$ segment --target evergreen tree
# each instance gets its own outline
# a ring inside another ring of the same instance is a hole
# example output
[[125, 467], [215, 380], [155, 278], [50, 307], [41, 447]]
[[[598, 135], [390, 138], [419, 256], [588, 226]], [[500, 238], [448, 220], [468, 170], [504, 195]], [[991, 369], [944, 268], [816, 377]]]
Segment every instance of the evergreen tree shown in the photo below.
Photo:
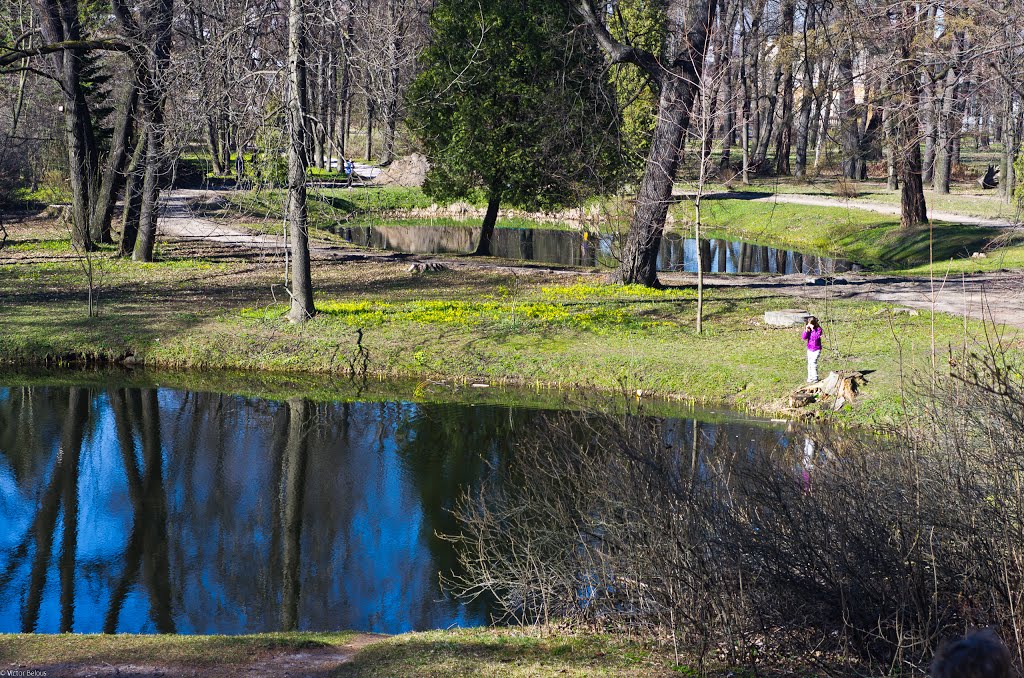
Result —
[[489, 202], [476, 254], [489, 255], [491, 239], [500, 204], [529, 209], [552, 209], [583, 201], [590, 196], [607, 191], [618, 181], [621, 167], [614, 96], [611, 92], [602, 55], [589, 41], [574, 32], [574, 19], [567, 8], [547, 0], [524, 0], [520, 2], [480, 3], [475, 0], [438, 0], [430, 20], [434, 38], [421, 57], [422, 71], [409, 90], [410, 123], [426, 150], [431, 166], [423, 189], [431, 196], [446, 200], [472, 197], [482, 191]]

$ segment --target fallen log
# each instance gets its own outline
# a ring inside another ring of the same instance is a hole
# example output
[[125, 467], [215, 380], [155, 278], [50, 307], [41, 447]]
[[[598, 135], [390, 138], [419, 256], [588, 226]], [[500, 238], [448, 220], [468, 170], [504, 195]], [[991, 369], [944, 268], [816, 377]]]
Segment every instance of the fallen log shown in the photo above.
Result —
[[834, 398], [831, 409], [838, 412], [846, 403], [852, 403], [855, 399], [861, 385], [868, 382], [863, 372], [849, 370], [831, 371], [823, 380], [802, 386], [792, 392], [789, 397], [789, 407], [794, 408], [800, 408], [829, 397]]

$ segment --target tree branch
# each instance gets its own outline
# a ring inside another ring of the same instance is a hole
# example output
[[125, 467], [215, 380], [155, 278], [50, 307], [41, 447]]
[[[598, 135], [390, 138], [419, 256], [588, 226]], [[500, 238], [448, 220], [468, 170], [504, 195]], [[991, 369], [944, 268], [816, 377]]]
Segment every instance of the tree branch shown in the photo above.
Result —
[[85, 51], [100, 50], [105, 51], [128, 52], [133, 49], [133, 46], [125, 42], [107, 39], [98, 39], [94, 40], [69, 40], [23, 49], [14, 49], [0, 54], [0, 67], [4, 67], [23, 59], [30, 57], [48, 54], [65, 50], [81, 50]]
[[632, 63], [646, 72], [660, 85], [662, 81], [662, 68], [656, 57], [648, 51], [624, 44], [615, 39], [598, 16], [594, 8], [591, 0], [567, 0], [572, 8], [579, 14], [596, 38], [598, 43], [610, 58], [611, 63]]

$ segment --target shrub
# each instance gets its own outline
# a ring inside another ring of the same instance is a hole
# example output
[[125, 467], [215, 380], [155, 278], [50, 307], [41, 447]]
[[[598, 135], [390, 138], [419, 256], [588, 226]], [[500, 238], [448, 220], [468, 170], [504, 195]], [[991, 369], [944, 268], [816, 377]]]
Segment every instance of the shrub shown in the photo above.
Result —
[[679, 423], [628, 415], [559, 413], [549, 416], [491, 485], [464, 495], [457, 509], [462, 530], [449, 538], [458, 545], [466, 575], [447, 582], [460, 595], [493, 594], [508, 617], [529, 622], [552, 621], [673, 638], [703, 658], [713, 650], [730, 664], [753, 664], [766, 653], [787, 656], [815, 651], [843, 653], [875, 675], [894, 666], [924, 669], [941, 639], [973, 626], [995, 626], [1005, 639], [1020, 638], [1024, 625], [1017, 613], [1024, 598], [1024, 381], [1020, 358], [997, 353], [956, 359], [950, 375], [921, 390], [915, 410], [885, 437], [798, 432], [781, 445], [768, 432], [759, 440], [680, 429]]

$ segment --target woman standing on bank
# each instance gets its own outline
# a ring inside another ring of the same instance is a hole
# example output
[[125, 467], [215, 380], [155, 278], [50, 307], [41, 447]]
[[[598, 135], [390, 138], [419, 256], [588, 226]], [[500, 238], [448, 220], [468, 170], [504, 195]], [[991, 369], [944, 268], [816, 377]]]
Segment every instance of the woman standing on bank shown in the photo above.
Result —
[[816, 317], [812, 316], [808, 319], [802, 334], [802, 339], [806, 342], [807, 348], [807, 383], [814, 383], [818, 381], [817, 365], [822, 346], [821, 343], [822, 329]]

